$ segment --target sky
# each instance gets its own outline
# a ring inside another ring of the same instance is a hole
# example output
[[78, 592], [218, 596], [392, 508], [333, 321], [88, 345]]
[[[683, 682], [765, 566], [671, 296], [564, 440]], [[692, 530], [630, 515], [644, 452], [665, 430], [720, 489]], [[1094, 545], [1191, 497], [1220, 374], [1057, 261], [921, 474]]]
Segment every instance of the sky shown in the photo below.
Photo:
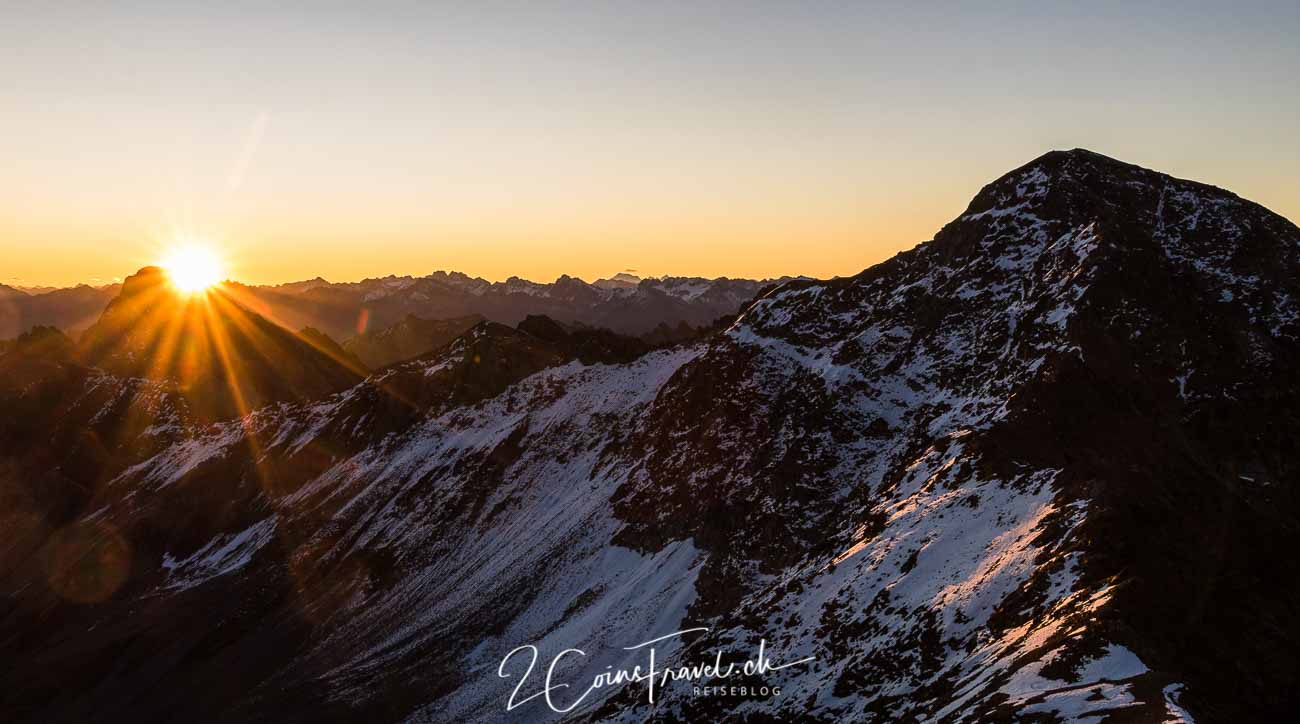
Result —
[[336, 281], [454, 269], [496, 281], [514, 275], [545, 282], [565, 273], [590, 280], [619, 273], [749, 277], [850, 275], [927, 239], [962, 210], [983, 184], [1051, 149], [1079, 147], [1229, 189], [1300, 222], [1300, 4], [1292, 0], [1233, 7], [1226, 3], [724, 3], [632, 2], [67, 3], [5, 2], [0, 40], [0, 284], [103, 283], [166, 257], [178, 245], [206, 243], [223, 258], [229, 276], [254, 284], [322, 277]]

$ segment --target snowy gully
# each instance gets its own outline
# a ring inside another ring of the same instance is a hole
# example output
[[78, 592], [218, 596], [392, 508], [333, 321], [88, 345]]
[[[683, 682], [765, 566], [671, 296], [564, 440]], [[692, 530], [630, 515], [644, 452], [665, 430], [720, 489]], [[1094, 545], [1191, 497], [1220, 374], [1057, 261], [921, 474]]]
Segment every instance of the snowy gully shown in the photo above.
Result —
[[781, 664], [773, 663], [765, 640], [760, 641], [756, 654], [741, 663], [723, 661], [723, 652], [717, 651], [710, 662], [684, 666], [665, 666], [656, 657], [656, 645], [675, 640], [687, 634], [706, 633], [708, 628], [700, 627], [681, 630], [624, 648], [625, 651], [645, 650], [645, 664], [626, 669], [609, 667], [592, 678], [580, 695], [564, 704], [557, 695], [561, 690], [570, 689], [572, 684], [561, 682], [560, 663], [573, 664], [588, 655], [583, 650], [575, 648], [565, 649], [552, 658], [546, 668], [540, 690], [521, 697], [521, 693], [537, 667], [539, 652], [536, 646], [529, 644], [515, 648], [503, 658], [497, 672], [500, 678], [513, 678], [507, 670], [508, 665], [520, 652], [526, 652], [528, 660], [521, 677], [507, 700], [506, 710], [510, 711], [540, 697], [553, 712], [563, 714], [574, 710], [596, 691], [645, 681], [648, 701], [654, 704], [657, 692], [671, 682], [686, 681], [694, 683], [695, 695], [713, 695], [732, 689], [751, 691], [761, 690], [779, 694], [779, 687], [739, 687], [699, 686], [702, 682], [728, 678], [734, 675], [757, 676], [811, 662], [816, 657], [808, 657]]

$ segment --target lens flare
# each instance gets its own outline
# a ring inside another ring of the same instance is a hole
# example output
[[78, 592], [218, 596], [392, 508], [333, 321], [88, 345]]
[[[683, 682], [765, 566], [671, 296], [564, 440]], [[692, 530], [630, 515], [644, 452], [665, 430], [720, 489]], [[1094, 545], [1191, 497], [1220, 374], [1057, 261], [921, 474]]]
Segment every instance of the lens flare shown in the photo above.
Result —
[[222, 277], [222, 264], [216, 254], [209, 248], [195, 245], [182, 247], [174, 250], [162, 263], [173, 285], [179, 290], [188, 294], [199, 293], [220, 282]]

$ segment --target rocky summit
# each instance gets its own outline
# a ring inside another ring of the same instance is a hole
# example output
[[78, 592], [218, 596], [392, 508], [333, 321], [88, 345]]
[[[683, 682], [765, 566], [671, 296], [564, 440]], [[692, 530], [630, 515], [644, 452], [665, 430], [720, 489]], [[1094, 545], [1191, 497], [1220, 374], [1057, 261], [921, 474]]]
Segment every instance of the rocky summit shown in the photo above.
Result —
[[[336, 393], [278, 400], [235, 419], [190, 420], [167, 383], [14, 347], [0, 357], [0, 516], [0, 651], [0, 716], [9, 721], [785, 721], [830, 722], [1281, 721], [1295, 716], [1300, 644], [1300, 494], [1295, 451], [1300, 432], [1300, 229], [1285, 219], [1226, 191], [1078, 151], [1052, 152], [992, 182], [932, 240], [848, 279], [787, 281], [764, 291], [716, 335], [667, 346], [529, 316], [514, 326], [482, 320], [433, 352], [382, 369]], [[768, 667], [667, 679], [659, 688], [613, 678], [648, 662], [644, 643], [658, 640], [659, 668], [767, 657]], [[554, 691], [537, 697], [555, 658]]]

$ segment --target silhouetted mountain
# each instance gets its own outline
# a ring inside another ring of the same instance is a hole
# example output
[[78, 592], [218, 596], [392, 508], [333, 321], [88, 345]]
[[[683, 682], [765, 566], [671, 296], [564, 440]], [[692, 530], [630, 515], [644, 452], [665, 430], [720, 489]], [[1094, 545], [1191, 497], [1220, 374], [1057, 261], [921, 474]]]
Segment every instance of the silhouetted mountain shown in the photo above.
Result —
[[641, 283], [642, 279], [635, 275], [624, 272], [621, 272], [608, 279], [603, 278], [599, 279], [592, 283], [593, 286], [608, 289], [632, 289], [636, 287]]
[[482, 316], [476, 314], [452, 319], [431, 320], [409, 315], [400, 321], [386, 328], [368, 331], [350, 338], [342, 346], [370, 368], [377, 369], [401, 361], [421, 356], [446, 344], [484, 320]]
[[297, 333], [298, 338], [306, 342], [332, 359], [343, 362], [345, 366], [358, 371], [364, 371], [368, 369], [367, 365], [324, 332], [311, 327], [305, 327]]
[[578, 323], [635, 336], [650, 332], [660, 324], [706, 326], [721, 315], [735, 313], [770, 281], [689, 278], [673, 277], [595, 285], [564, 275], [552, 284], [539, 284], [516, 277], [497, 283], [441, 271], [425, 277], [389, 277], [354, 283], [330, 283], [320, 279], [272, 287], [231, 287], [238, 300], [267, 317], [294, 330], [309, 325], [345, 341], [358, 334], [386, 329], [412, 316], [424, 319], [452, 319], [476, 315], [508, 325], [515, 325], [531, 314], [545, 315], [564, 323]]
[[75, 356], [75, 346], [69, 338], [55, 327], [37, 326], [20, 335], [0, 351], [30, 357], [34, 357], [57, 362], [71, 362]]
[[36, 326], [52, 326], [74, 335], [92, 325], [108, 303], [117, 295], [120, 285], [114, 285], [98, 288], [83, 285], [72, 288], [60, 289], [33, 295], [8, 287], [0, 291], [0, 338], [12, 338]]
[[[540, 284], [514, 277], [503, 283], [492, 283], [459, 273], [438, 272], [426, 277], [388, 277], [353, 283], [332, 283], [320, 278], [274, 286], [224, 285], [229, 297], [248, 309], [292, 331], [311, 327], [339, 341], [402, 324], [409, 316], [429, 320], [479, 316], [513, 326], [531, 314], [544, 314], [566, 323], [576, 322], [632, 335], [646, 334], [663, 324], [673, 329], [683, 323], [693, 327], [706, 326], [720, 315], [737, 313], [768, 281], [671, 277], [643, 280], [625, 273], [590, 285], [565, 275], [552, 284]], [[56, 326], [75, 336], [96, 320], [121, 285], [97, 288], [82, 286], [31, 296], [9, 287], [15, 296], [9, 297], [0, 289], [0, 338], [12, 337], [36, 325]], [[390, 359], [393, 353], [380, 353], [375, 359]]]
[[20, 285], [11, 287], [30, 295], [37, 295], [59, 290], [61, 287], [49, 286], [24, 286]]
[[[266, 406], [236, 421], [196, 424], [166, 385], [38, 359], [0, 372], [0, 591], [0, 647], [23, 667], [0, 667], [0, 713], [15, 721], [809, 721], [1287, 721], [1297, 707], [1300, 510], [1295, 442], [1300, 436], [1300, 228], [1233, 194], [1080, 151], [1052, 152], [996, 180], [932, 240], [848, 279], [791, 281], [767, 290], [721, 333], [668, 349], [548, 317], [524, 317], [516, 328], [487, 320], [428, 355], [395, 364], [324, 400]], [[743, 661], [762, 649], [781, 669], [698, 684], [780, 688], [758, 696], [697, 696], [693, 682], [665, 680], [650, 705], [644, 684], [598, 686], [563, 717], [537, 697], [506, 711], [529, 657], [502, 661], [516, 647], [536, 645], [539, 663], [518, 698], [540, 691], [548, 662], [566, 649], [557, 704], [570, 705], [596, 676], [646, 663], [645, 651], [624, 648], [693, 627], [686, 644], [662, 643], [660, 667]]]
[[174, 381], [196, 415], [207, 420], [240, 415], [271, 402], [311, 400], [351, 387], [362, 379], [367, 371], [304, 340], [230, 300], [219, 286], [202, 295], [185, 296], [171, 288], [162, 269], [148, 266], [125, 280], [120, 294], [107, 306], [99, 320], [80, 337], [79, 360], [118, 376]]

